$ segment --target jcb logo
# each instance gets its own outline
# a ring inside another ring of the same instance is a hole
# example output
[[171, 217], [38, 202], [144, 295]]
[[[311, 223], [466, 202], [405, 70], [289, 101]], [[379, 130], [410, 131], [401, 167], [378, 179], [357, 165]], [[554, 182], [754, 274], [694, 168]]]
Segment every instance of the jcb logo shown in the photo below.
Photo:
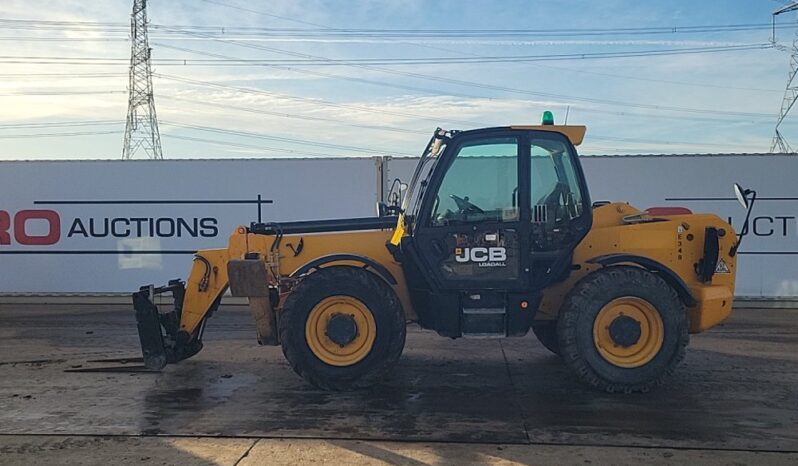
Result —
[[[12, 237], [18, 245], [34, 246], [51, 245], [55, 244], [60, 240], [61, 230], [61, 225], [60, 218], [57, 212], [50, 210], [23, 210], [18, 212], [12, 216], [9, 212], [0, 209], [0, 245], [8, 245], [12, 244]], [[41, 229], [35, 227], [35, 223], [45, 223], [44, 234], [34, 234], [30, 233], [31, 230], [35, 231]]]
[[475, 262], [480, 263], [491, 262], [489, 263], [506, 261], [506, 249], [503, 247], [492, 247], [488, 248], [484, 247], [476, 247], [472, 248], [456, 248], [455, 253], [455, 258], [458, 263]]

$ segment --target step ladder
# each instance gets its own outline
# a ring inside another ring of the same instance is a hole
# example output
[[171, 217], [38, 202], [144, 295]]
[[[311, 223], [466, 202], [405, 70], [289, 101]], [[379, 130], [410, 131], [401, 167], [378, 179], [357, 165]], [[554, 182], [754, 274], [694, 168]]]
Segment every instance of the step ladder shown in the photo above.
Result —
[[472, 292], [461, 295], [461, 328], [463, 336], [488, 338], [495, 337], [505, 337], [507, 326], [507, 312], [505, 295], [501, 293], [487, 292]]

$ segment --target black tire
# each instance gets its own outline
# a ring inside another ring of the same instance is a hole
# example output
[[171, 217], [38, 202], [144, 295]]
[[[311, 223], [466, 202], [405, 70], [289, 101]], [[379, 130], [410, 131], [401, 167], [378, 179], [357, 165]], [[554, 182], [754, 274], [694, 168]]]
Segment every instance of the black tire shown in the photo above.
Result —
[[560, 355], [559, 342], [557, 332], [557, 320], [546, 320], [544, 321], [533, 321], [531, 327], [534, 334], [542, 345], [551, 352], [556, 355]]
[[[307, 276], [288, 297], [279, 316], [279, 335], [284, 355], [296, 373], [318, 388], [337, 391], [368, 386], [376, 382], [397, 362], [403, 350], [406, 334], [406, 324], [401, 305], [395, 293], [382, 279], [364, 269], [347, 266], [335, 266], [322, 269]], [[370, 352], [361, 361], [349, 366], [335, 366], [325, 363], [314, 354], [308, 345], [305, 334], [306, 322], [313, 308], [324, 299], [333, 296], [348, 296], [363, 302], [376, 321], [376, 336]]]
[[[682, 360], [689, 340], [686, 308], [677, 295], [674, 289], [659, 276], [641, 268], [630, 266], [615, 266], [593, 272], [576, 284], [565, 300], [558, 319], [559, 348], [566, 364], [574, 370], [579, 378], [591, 386], [609, 392], [645, 392], [662, 384]], [[639, 367], [629, 368], [620, 367], [608, 361], [599, 353], [594, 342], [593, 327], [600, 310], [610, 301], [623, 297], [634, 297], [641, 298], [653, 306], [661, 318], [663, 326], [663, 340], [661, 348], [652, 359]]]

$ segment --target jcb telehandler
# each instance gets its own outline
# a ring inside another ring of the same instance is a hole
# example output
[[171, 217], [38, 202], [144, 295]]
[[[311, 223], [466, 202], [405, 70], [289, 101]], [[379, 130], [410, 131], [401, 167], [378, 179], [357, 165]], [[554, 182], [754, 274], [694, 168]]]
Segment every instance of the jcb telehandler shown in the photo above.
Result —
[[[340, 390], [368, 385], [380, 379], [397, 361], [403, 349], [408, 321], [448, 337], [522, 337], [530, 329], [587, 384], [611, 392], [646, 391], [662, 383], [683, 358], [690, 334], [704, 331], [724, 320], [732, 310], [739, 239], [731, 225], [712, 214], [692, 214], [684, 209], [639, 210], [625, 203], [592, 203], [575, 148], [583, 139], [586, 127], [555, 125], [548, 111], [542, 125], [501, 127], [463, 131], [436, 130], [425, 149], [400, 206], [382, 206], [380, 217], [280, 223], [255, 223], [235, 229], [226, 248], [198, 251], [188, 281], [174, 280], [164, 287], [143, 286], [133, 297], [145, 366], [156, 369], [192, 356], [201, 349], [204, 325], [228, 289], [233, 296], [248, 297], [259, 344], [280, 346], [294, 370], [312, 384], [325, 389]], [[172, 292], [176, 309], [161, 313], [153, 303], [154, 295]], [[750, 211], [756, 193], [735, 186], [738, 197]]]

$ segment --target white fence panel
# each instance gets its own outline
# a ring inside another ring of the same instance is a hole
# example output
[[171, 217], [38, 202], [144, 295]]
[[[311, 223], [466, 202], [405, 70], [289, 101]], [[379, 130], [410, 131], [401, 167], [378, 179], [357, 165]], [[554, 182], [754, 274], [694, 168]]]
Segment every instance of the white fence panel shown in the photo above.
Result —
[[201, 248], [225, 247], [229, 235], [237, 225], [257, 220], [257, 195], [270, 203], [262, 204], [263, 220], [280, 221], [367, 216], [374, 215], [377, 194], [376, 158], [347, 159], [279, 159], [255, 160], [0, 162], [0, 293], [73, 293], [130, 291], [143, 284], [165, 282], [169, 278], [185, 277], [191, 266], [192, 252]]
[[[334, 158], [325, 159], [273, 159], [241, 160], [0, 162], [0, 293], [76, 293], [129, 291], [142, 283], [158, 283], [187, 274], [194, 249], [224, 246], [233, 227], [257, 219], [257, 195], [272, 203], [262, 205], [264, 221], [281, 221], [371, 216], [379, 195], [377, 161], [373, 158]], [[741, 249], [737, 295], [753, 297], [798, 297], [798, 189], [794, 180], [798, 170], [798, 157], [761, 155], [717, 155], [705, 156], [582, 157], [593, 200], [624, 200], [639, 208], [658, 206], [686, 206], [697, 212], [714, 212], [740, 228], [743, 212], [734, 199], [731, 186], [734, 181], [758, 191], [760, 197], [753, 211], [751, 228]], [[417, 159], [394, 158], [387, 162], [387, 178], [408, 181]]]

